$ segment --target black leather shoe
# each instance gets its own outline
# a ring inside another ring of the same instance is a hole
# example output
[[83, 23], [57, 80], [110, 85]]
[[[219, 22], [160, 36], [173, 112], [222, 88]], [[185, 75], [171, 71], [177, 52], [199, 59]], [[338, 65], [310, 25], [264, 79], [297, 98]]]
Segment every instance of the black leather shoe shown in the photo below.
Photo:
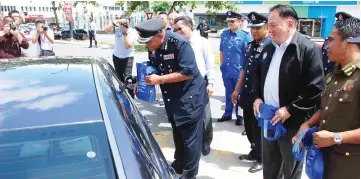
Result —
[[92, 46], [87, 47], [90, 48], [92, 48]]
[[247, 160], [251, 161], [256, 160], [255, 157], [254, 157], [250, 154], [246, 154], [244, 155], [240, 155], [239, 158], [241, 160]]
[[243, 125], [243, 121], [241, 120], [236, 120], [235, 123], [237, 126]]
[[210, 152], [211, 150], [210, 145], [203, 145], [202, 148], [202, 152], [203, 156], [207, 156]]
[[242, 133], [243, 136], [246, 135], [246, 131], [245, 129]]
[[263, 168], [263, 164], [258, 162], [255, 162], [253, 166], [248, 170], [250, 173], [255, 173], [262, 170]]
[[232, 120], [232, 117], [223, 117], [221, 118], [220, 118], [216, 121], [218, 122], [222, 122]]
[[171, 165], [171, 166], [175, 171], [177, 174], [182, 174], [183, 172], [183, 170], [180, 164], [177, 160], [174, 160]]

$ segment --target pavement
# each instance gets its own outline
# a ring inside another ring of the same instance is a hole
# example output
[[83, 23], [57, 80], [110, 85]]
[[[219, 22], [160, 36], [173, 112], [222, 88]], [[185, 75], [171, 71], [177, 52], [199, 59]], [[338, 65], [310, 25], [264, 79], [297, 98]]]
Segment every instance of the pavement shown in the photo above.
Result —
[[[211, 145], [212, 151], [208, 156], [202, 156], [200, 161], [198, 179], [237, 179], [241, 178], [250, 179], [258, 179], [262, 178], [262, 172], [254, 173], [252, 174], [247, 171], [252, 166], [252, 162], [240, 161], [237, 157], [242, 154], [247, 154], [250, 150], [250, 145], [246, 136], [242, 136], [241, 133], [244, 129], [244, 126], [237, 126], [234, 124], [234, 120], [217, 124], [216, 119], [221, 117], [223, 113], [225, 105], [224, 88], [219, 68], [217, 68], [216, 73], [215, 90], [214, 94], [210, 99], [213, 122], [214, 134], [213, 141]], [[149, 126], [165, 157], [169, 163], [173, 161], [174, 145], [172, 135], [172, 129], [167, 119], [164, 107], [158, 103], [151, 104], [137, 99], [135, 101], [141, 112], [145, 116], [149, 123]], [[55, 53], [60, 56], [98, 56], [106, 58], [112, 65], [112, 49], [106, 48], [88, 48], [89, 44], [84, 42], [74, 43], [59, 43], [58, 40], [54, 46]], [[147, 53], [144, 52], [140, 53], [136, 53], [135, 61], [139, 62], [147, 60]], [[219, 40], [210, 38], [210, 45], [214, 52], [218, 52]], [[30, 56], [35, 56], [36, 52], [35, 46], [31, 45], [29, 49], [24, 51]], [[304, 174], [302, 179], [306, 179], [308, 177]], [[133, 74], [135, 73], [133, 69]], [[233, 117], [235, 120], [235, 115]]]

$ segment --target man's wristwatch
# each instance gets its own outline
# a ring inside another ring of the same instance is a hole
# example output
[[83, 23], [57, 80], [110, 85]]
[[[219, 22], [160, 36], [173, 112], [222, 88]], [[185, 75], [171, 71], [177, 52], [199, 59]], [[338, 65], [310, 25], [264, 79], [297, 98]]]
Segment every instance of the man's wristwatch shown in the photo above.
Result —
[[335, 133], [334, 140], [335, 144], [340, 145], [342, 142], [342, 137], [340, 132], [336, 132], [338, 133]]

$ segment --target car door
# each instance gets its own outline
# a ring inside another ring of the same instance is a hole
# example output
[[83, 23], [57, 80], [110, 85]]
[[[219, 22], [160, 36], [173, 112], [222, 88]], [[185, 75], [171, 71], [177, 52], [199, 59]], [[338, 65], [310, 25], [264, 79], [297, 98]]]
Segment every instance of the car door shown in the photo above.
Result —
[[105, 62], [105, 70], [107, 74], [113, 94], [117, 99], [119, 111], [123, 113], [124, 118], [123, 120], [127, 127], [130, 137], [132, 138], [133, 150], [135, 150], [140, 159], [152, 166], [147, 168], [150, 170], [154, 170], [153, 172], [155, 175], [151, 178], [165, 178], [169, 179], [176, 178], [176, 174], [169, 166], [165, 159], [146, 122], [130, 95], [127, 91], [125, 86], [118, 78], [114, 69], [109, 63]]

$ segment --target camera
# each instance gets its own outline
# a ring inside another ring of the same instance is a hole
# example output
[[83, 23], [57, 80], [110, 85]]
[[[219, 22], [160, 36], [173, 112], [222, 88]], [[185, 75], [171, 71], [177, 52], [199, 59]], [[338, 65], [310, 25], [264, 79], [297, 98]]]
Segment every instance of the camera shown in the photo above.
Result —
[[16, 25], [14, 24], [10, 24], [10, 29], [14, 31], [17, 29]]
[[47, 31], [48, 29], [48, 27], [46, 26], [42, 26], [43, 31]]
[[120, 24], [126, 28], [130, 28], [129, 27], [127, 23], [128, 22], [124, 22]]

